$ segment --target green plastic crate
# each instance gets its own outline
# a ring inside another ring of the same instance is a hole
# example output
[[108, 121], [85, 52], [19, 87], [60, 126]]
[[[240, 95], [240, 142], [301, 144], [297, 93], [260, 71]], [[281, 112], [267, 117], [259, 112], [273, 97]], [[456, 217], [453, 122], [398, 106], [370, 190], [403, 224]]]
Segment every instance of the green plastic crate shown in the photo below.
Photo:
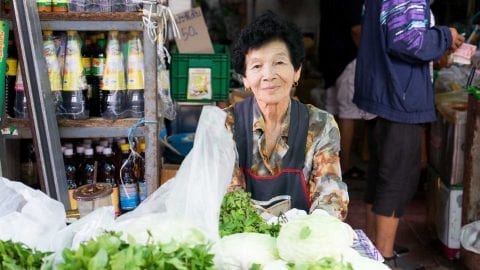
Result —
[[221, 101], [228, 100], [229, 93], [230, 73], [231, 62], [228, 47], [224, 45], [214, 44], [214, 54], [184, 54], [178, 53], [176, 47], [172, 49], [171, 58], [171, 65], [170, 74], [171, 92], [172, 96], [175, 101], [189, 101], [202, 102]]

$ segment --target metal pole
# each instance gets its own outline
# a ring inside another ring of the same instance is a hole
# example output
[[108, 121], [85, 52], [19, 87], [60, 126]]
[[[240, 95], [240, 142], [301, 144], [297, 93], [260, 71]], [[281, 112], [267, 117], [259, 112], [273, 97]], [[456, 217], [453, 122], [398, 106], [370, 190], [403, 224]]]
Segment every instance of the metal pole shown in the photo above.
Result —
[[30, 114], [30, 119], [33, 123], [33, 127], [32, 133], [36, 149], [37, 163], [40, 168], [39, 172], [45, 188], [44, 192], [51, 197], [63, 203], [67, 210], [69, 207], [69, 203], [67, 189], [65, 172], [58, 128], [52, 94], [50, 90], [50, 85], [45, 60], [43, 56], [43, 42], [40, 21], [36, 6], [36, 1], [26, 0], [13, 0], [13, 6], [17, 28], [19, 44], [18, 48], [21, 54], [23, 61], [22, 70]]

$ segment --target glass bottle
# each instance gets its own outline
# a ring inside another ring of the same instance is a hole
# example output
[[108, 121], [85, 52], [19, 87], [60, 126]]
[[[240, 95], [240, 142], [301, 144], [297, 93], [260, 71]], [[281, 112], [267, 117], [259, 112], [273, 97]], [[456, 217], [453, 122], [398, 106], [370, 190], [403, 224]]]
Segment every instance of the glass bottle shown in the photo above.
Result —
[[14, 117], [17, 118], [28, 118], [29, 113], [28, 112], [27, 101], [24, 89], [24, 86], [20, 65], [17, 65], [17, 73], [15, 85], [15, 98], [14, 113]]
[[137, 157], [135, 165], [135, 171], [136, 177], [138, 180], [139, 198], [140, 202], [144, 201], [147, 197], [148, 194], [147, 189], [145, 177], [145, 144], [146, 143], [142, 142], [139, 145], [139, 149], [140, 157]]
[[73, 198], [73, 194], [75, 190], [78, 186], [77, 185], [77, 169], [73, 155], [73, 149], [69, 148], [66, 148], [64, 152], [64, 161], [66, 176], [67, 186], [69, 198], [70, 206], [71, 210], [73, 210], [77, 209], [77, 201]]
[[84, 184], [93, 184], [94, 176], [95, 165], [94, 152], [92, 148], [88, 148], [86, 149], [85, 150], [85, 155], [83, 167], [83, 175], [82, 179], [84, 182]]
[[121, 144], [122, 158], [122, 164], [120, 169], [119, 190], [120, 204], [120, 208], [122, 212], [126, 212], [130, 211], [134, 209], [138, 206], [139, 201], [138, 186], [134, 173], [134, 162], [130, 155], [129, 144]]
[[112, 200], [112, 204], [114, 208], [115, 214], [116, 216], [120, 215], [119, 196], [118, 185], [117, 183], [118, 177], [116, 177], [116, 168], [114, 158], [112, 154], [112, 150], [109, 146], [103, 150], [104, 158], [102, 164], [102, 177], [103, 181], [112, 185], [112, 195], [111, 193]]
[[8, 48], [7, 52], [8, 56], [7, 55], [6, 72], [5, 88], [6, 100], [6, 113], [12, 117], [16, 116], [15, 115], [14, 111], [15, 97], [15, 85], [17, 73], [17, 67], [18, 61], [17, 50], [13, 38], [13, 32], [9, 34]]
[[101, 108], [101, 86], [103, 82], [103, 74], [105, 69], [106, 55], [105, 49], [106, 47], [106, 40], [102, 37], [97, 40], [97, 44], [94, 48], [92, 60], [92, 98], [90, 104], [90, 115], [95, 117], [100, 116]]

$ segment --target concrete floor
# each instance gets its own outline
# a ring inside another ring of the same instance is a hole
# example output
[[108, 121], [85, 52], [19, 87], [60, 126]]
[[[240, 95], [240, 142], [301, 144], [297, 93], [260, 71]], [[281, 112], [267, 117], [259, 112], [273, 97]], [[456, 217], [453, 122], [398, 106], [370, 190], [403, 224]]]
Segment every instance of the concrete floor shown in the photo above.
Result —
[[[442, 252], [436, 236], [429, 228], [427, 220], [427, 202], [425, 193], [420, 187], [415, 197], [411, 202], [406, 212], [405, 216], [401, 218], [397, 235], [397, 244], [410, 248], [410, 254], [403, 256], [406, 259], [422, 266], [427, 270], [465, 269], [458, 259], [449, 260]], [[365, 182], [364, 180], [353, 180], [345, 179], [344, 181], [349, 185], [350, 205], [347, 221], [354, 229], [361, 229], [365, 230], [365, 205], [362, 200]]]

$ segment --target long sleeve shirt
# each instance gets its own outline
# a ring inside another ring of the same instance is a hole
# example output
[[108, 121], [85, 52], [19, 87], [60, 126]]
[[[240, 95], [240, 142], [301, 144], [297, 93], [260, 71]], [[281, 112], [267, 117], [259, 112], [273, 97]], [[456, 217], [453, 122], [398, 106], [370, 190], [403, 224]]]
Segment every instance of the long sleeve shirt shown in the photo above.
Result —
[[[309, 113], [309, 124], [307, 140], [305, 151], [305, 164], [303, 171], [309, 193], [311, 204], [310, 212], [318, 208], [325, 210], [331, 214], [343, 220], [347, 216], [349, 199], [346, 185], [342, 180], [339, 160], [340, 140], [339, 129], [332, 115], [313, 106], [307, 104]], [[265, 127], [265, 121], [257, 105], [253, 111], [253, 124], [252, 128], [254, 145], [253, 148], [253, 164], [250, 169], [256, 174], [262, 176], [267, 176], [274, 175], [282, 169], [282, 159], [289, 149], [287, 142], [290, 123], [289, 110], [283, 120], [281, 137], [277, 142], [270, 156], [266, 155], [265, 147], [266, 145], [264, 133]], [[230, 191], [238, 188], [245, 189], [245, 177], [239, 167], [237, 159], [234, 169], [234, 174], [229, 189]], [[227, 116], [226, 124], [228, 130], [233, 133], [234, 131], [234, 118], [233, 107], [226, 108]]]

